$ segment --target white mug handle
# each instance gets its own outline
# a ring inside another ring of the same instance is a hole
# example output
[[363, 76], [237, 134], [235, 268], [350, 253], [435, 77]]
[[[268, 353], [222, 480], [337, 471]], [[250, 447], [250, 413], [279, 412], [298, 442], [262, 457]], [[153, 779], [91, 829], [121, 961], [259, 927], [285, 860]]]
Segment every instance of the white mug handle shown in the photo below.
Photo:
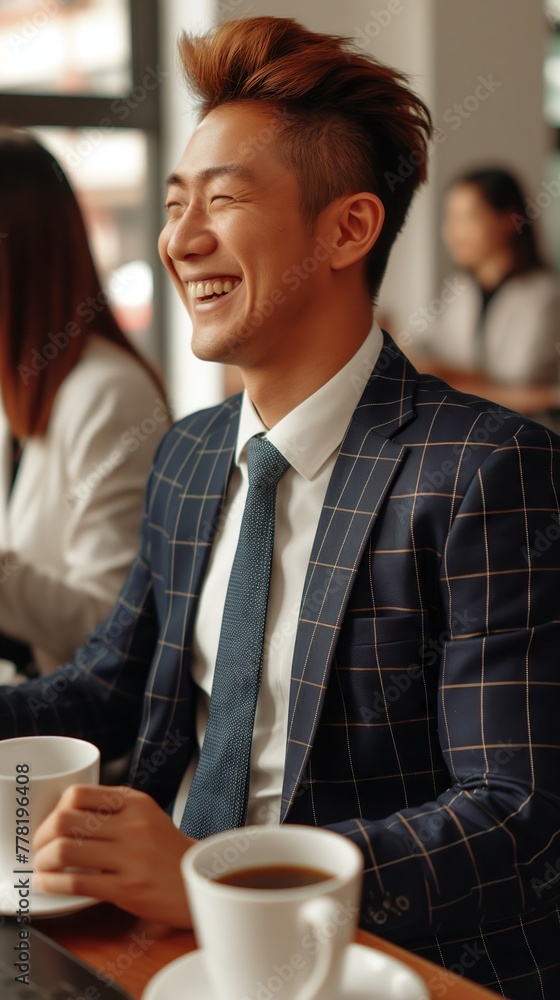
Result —
[[[313, 973], [303, 989], [298, 995], [298, 1000], [318, 1000], [322, 997], [325, 986], [332, 974], [337, 951], [331, 938], [328, 938], [320, 943], [320, 947]], [[332, 921], [338, 909], [338, 904], [333, 898], [326, 896], [306, 901], [300, 909], [299, 916], [311, 932], [319, 933], [327, 922]]]

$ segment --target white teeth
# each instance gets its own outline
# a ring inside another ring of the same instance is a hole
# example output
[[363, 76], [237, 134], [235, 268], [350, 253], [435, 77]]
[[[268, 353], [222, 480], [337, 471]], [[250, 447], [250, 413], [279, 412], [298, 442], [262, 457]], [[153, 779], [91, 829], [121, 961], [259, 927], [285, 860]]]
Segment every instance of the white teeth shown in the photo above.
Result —
[[217, 279], [210, 281], [189, 282], [189, 289], [194, 298], [199, 299], [207, 297], [215, 294], [219, 295], [228, 293], [239, 286], [242, 280], [238, 278], [233, 281], [231, 279], [221, 280]]

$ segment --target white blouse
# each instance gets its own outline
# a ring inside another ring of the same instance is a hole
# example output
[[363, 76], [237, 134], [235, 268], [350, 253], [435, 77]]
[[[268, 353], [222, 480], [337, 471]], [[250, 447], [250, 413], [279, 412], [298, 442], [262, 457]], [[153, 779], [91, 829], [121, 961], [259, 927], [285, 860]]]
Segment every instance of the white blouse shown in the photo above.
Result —
[[[560, 363], [560, 284], [556, 273], [543, 270], [537, 270], [524, 275], [509, 278], [490, 300], [484, 319], [484, 369], [488, 377], [505, 384], [520, 385], [536, 382], [557, 383]], [[451, 284], [455, 294], [440, 297], [444, 306], [437, 317], [420, 318], [415, 313], [409, 325], [416, 330], [415, 344], [430, 351], [442, 362], [458, 368], [480, 368], [478, 328], [482, 303], [480, 288], [469, 274], [458, 273]]]
[[86, 640], [89, 631], [109, 613], [136, 553], [145, 486], [154, 450], [168, 426], [165, 404], [149, 374], [135, 358], [98, 335], [92, 335], [79, 361], [57, 392], [45, 436], [27, 439], [11, 495], [12, 450], [11, 433], [5, 413], [0, 403], [0, 631], [31, 646], [40, 673], [47, 673], [71, 658], [75, 648]]

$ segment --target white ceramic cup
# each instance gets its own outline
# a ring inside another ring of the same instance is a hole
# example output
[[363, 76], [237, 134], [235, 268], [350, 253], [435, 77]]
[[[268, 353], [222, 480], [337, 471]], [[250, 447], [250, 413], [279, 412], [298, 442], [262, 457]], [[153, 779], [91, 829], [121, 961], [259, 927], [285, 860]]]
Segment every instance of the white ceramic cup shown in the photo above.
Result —
[[0, 741], [0, 910], [11, 911], [27, 898], [25, 883], [33, 869], [33, 855], [31, 844], [35, 831], [56, 805], [64, 790], [74, 783], [91, 784], [99, 783], [100, 750], [91, 743], [80, 739], [53, 735], [24, 737]]
[[[345, 948], [353, 939], [359, 913], [363, 860], [361, 852], [351, 841], [333, 832], [306, 826], [248, 827], [209, 837], [187, 851], [181, 864], [198, 944], [203, 951], [209, 978], [216, 996], [223, 1000], [269, 1000], [277, 994], [284, 1000], [339, 1000], [339, 988]], [[222, 884], [215, 880], [239, 870], [268, 866], [310, 867], [324, 872], [330, 877], [310, 885], [285, 889], [251, 889]]]

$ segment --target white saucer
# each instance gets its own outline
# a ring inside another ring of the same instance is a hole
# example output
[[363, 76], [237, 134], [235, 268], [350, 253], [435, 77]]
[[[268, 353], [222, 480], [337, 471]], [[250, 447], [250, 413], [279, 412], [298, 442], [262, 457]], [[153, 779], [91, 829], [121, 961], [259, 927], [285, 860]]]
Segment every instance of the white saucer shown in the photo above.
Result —
[[[80, 896], [46, 893], [32, 890], [30, 902], [29, 913], [32, 920], [38, 918], [57, 917], [76, 912], [99, 903], [98, 899]], [[0, 899], [0, 914], [4, 916], [16, 916], [16, 904], [7, 904]], [[17, 908], [19, 909], [19, 902]]]
[[[376, 950], [362, 945], [353, 944], [348, 947], [345, 958], [340, 1000], [429, 1000], [429, 993], [423, 981], [403, 963]], [[202, 951], [198, 950], [176, 960], [165, 967], [151, 979], [142, 995], [142, 1000], [177, 1000], [178, 996], [188, 995], [189, 1000], [216, 1000], [208, 981]]]

